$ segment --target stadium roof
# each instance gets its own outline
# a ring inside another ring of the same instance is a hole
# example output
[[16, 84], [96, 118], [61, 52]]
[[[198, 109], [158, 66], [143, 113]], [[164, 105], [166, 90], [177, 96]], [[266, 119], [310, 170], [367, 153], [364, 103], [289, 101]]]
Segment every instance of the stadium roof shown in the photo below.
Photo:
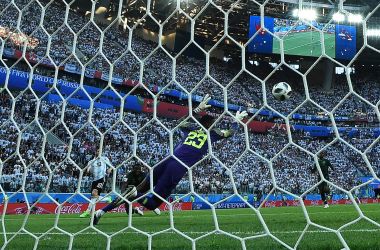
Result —
[[[213, 0], [214, 5], [211, 4], [207, 6], [208, 0], [189, 0], [185, 1], [181, 1], [181, 9], [192, 18], [198, 15], [195, 24], [195, 34], [216, 41], [223, 35], [224, 20], [224, 16], [215, 6], [221, 7], [224, 10], [232, 9], [229, 15], [229, 32], [237, 41], [245, 41], [247, 38], [247, 29], [248, 17], [253, 14], [260, 14], [260, 9], [258, 5], [250, 0], [233, 1], [231, 0]], [[267, 3], [264, 11], [267, 16], [290, 18], [294, 9], [299, 8], [298, 0], [271, 0]], [[313, 7], [318, 11], [318, 21], [329, 21], [334, 13], [339, 9], [339, 0], [326, 0], [304, 0], [302, 5]], [[157, 20], [163, 22], [175, 9], [176, 1], [172, 0], [154, 0], [150, 8], [153, 15]], [[357, 14], [365, 15], [374, 9], [378, 2], [377, 0], [346, 0], [343, 6], [344, 10]], [[146, 1], [140, 0], [130, 0], [123, 7], [123, 12], [129, 23], [135, 22], [142, 17], [142, 11], [146, 10]], [[165, 26], [164, 32], [169, 32], [173, 28], [185, 30], [189, 28], [190, 23], [184, 15], [179, 14], [173, 16]], [[153, 21], [150, 26], [148, 21], [146, 29], [157, 30], [157, 26]], [[265, 0], [255, 0], [261, 3]], [[380, 16], [380, 10], [379, 13], [375, 13], [376, 16]], [[203, 8], [205, 8], [201, 14], [199, 14]]]
[[[139, 22], [139, 27], [158, 33], [159, 29], [157, 22], [162, 23], [167, 19], [163, 27], [163, 34], [178, 32], [188, 33], [191, 28], [191, 23], [186, 14], [192, 18], [196, 17], [194, 30], [195, 36], [213, 45], [224, 35], [225, 20], [224, 15], [218, 8], [220, 8], [226, 11], [230, 9], [228, 20], [228, 31], [230, 36], [240, 43], [245, 43], [248, 39], [248, 21], [250, 15], [256, 15], [260, 14], [260, 6], [251, 0], [243, 0], [239, 1], [229, 0], [213, 0], [211, 5], [208, 0], [189, 0], [181, 1], [181, 8], [183, 11], [178, 12], [174, 15], [170, 16], [176, 9], [176, 0], [152, 0], [150, 8], [154, 20], [150, 16], [145, 17], [147, 5], [147, 0], [129, 0], [123, 1], [122, 14], [130, 27]], [[267, 16], [286, 18], [292, 18], [293, 9], [299, 8], [299, 0], [269, 0], [265, 7], [264, 12]], [[303, 6], [309, 6], [316, 9], [318, 13], [318, 21], [322, 22], [326, 22], [330, 21], [333, 15], [339, 8], [339, 0], [302, 0]], [[345, 0], [343, 3], [343, 9], [351, 13], [359, 14], [364, 16], [371, 12], [379, 3], [378, 0]], [[380, 10], [369, 20], [377, 26], [380, 18]], [[118, 10], [119, 0], [111, 0], [111, 4], [115, 5], [109, 9]], [[234, 51], [226, 44], [227, 40], [219, 46], [228, 49], [233, 55]], [[362, 33], [360, 25], [358, 25], [358, 34]], [[266, 0], [255, 0], [257, 2], [262, 3]], [[109, 1], [103, 0], [99, 4]], [[109, 16], [115, 15], [115, 11]]]

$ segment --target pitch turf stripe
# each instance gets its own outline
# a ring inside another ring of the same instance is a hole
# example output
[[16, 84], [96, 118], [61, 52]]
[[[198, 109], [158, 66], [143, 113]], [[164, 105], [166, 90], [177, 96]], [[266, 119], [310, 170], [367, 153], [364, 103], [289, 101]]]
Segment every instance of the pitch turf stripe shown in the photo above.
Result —
[[[291, 46], [288, 46], [291, 48], [286, 49], [284, 48], [284, 52], [288, 52], [296, 49], [299, 50], [301, 50], [299, 49], [306, 46], [309, 47], [313, 45], [319, 46], [322, 50], [320, 43], [322, 42], [320, 41], [313, 41], [315, 42], [308, 43], [304, 43], [295, 47]], [[277, 50], [281, 47], [277, 47], [277, 45], [274, 45], [273, 47], [273, 51]], [[326, 41], [329, 40], [335, 37], [328, 37], [324, 39], [326, 45]], [[289, 42], [289, 40], [285, 40], [284, 43], [284, 47], [286, 47], [286, 42]]]
[[[284, 49], [284, 52], [286, 52], [297, 49], [307, 46], [310, 46], [315, 44], [316, 45], [320, 45], [321, 43], [321, 41], [314, 41], [314, 42], [303, 44], [295, 47], [287, 48], [289, 49]], [[331, 38], [331, 37], [327, 38], [326, 37], [325, 41]], [[284, 47], [286, 46], [284, 42]], [[322, 47], [320, 46], [319, 46], [320, 48]]]
[[[357, 211], [330, 211], [326, 211], [321, 212], [308, 212], [309, 215], [318, 214], [357, 214]], [[217, 217], [224, 217], [247, 216], [251, 216], [256, 215], [252, 210], [252, 213], [248, 213], [226, 214], [220, 214], [217, 211]], [[288, 212], [286, 213], [261, 213], [262, 216], [276, 216], [291, 215], [295, 215], [304, 214], [301, 212], [296, 213], [292, 212]], [[10, 218], [10, 216], [16, 216], [14, 215], [6, 215], [4, 219], [6, 221], [17, 221], [24, 220], [24, 217], [14, 218]], [[59, 220], [83, 220], [87, 218], [81, 218], [77, 217], [69, 217], [71, 218], [60, 217]], [[148, 219], [160, 218], [160, 216], [147, 216], [145, 217], [133, 217], [133, 220], [138, 219], [145, 219], [150, 218]], [[193, 218], [195, 215], [177, 215], [181, 218]], [[211, 214], [197, 214], [196, 217], [211, 217]], [[365, 213], [378, 213], [380, 210], [369, 210], [367, 211], [362, 211]], [[33, 216], [28, 217], [28, 220], [39, 220], [42, 218]], [[45, 217], [44, 215], [43, 220], [55, 220], [57, 217]], [[118, 216], [113, 216], [108, 218], [117, 217], [125, 217], [122, 215]], [[195, 212], [194, 211], [183, 211], [189, 213]], [[126, 219], [127, 217], [126, 213], [125, 215]], [[176, 213], [173, 214], [176, 216]]]
[[[249, 216], [255, 216], [257, 215], [253, 213], [251, 214], [218, 214], [217, 212], [216, 216], [219, 217], [237, 217], [242, 216], [240, 217]], [[343, 212], [320, 212], [308, 213], [309, 215], [316, 214], [357, 214], [357, 212], [355, 211], [349, 212], [345, 212], [341, 211]], [[299, 215], [303, 217], [304, 217], [303, 213], [299, 212], [300, 213], [285, 213], [277, 214], [273, 213], [269, 214], [261, 213], [261, 215], [265, 217], [268, 216], [292, 215]], [[159, 216], [150, 216], [140, 217], [135, 216], [137, 217], [133, 217], [133, 220], [144, 220], [158, 219], [161, 217]], [[7, 221], [22, 221], [26, 219], [24, 218], [13, 218], [5, 217], [4, 222], [7, 223]], [[58, 219], [61, 220], [84, 220], [87, 218], [72, 217], [68, 218], [62, 217]], [[180, 218], [194, 218], [194, 215], [176, 215]], [[198, 214], [200, 215], [196, 215], [196, 217], [212, 217], [212, 215], [210, 214]], [[126, 216], [119, 215], [121, 216], [116, 216], [108, 217], [109, 218], [129, 218]], [[57, 218], [55, 217], [45, 217], [42, 219], [47, 220], [54, 220]], [[29, 217], [28, 220], [41, 220], [41, 218], [35, 217]], [[377, 210], [375, 211], [365, 211], [365, 213], [378, 213], [379, 211]], [[90, 220], [90, 217], [86, 219]], [[176, 216], [175, 213], [174, 216]], [[107, 218], [107, 216], [106, 217], [103, 218]]]
[[[352, 232], [379, 232], [380, 230], [380, 229], [353, 229], [349, 230], [344, 230], [340, 231], [341, 233]], [[303, 230], [296, 230], [294, 231], [276, 231], [270, 232], [273, 234], [298, 234], [303, 232]], [[265, 233], [264, 231], [260, 232], [246, 232], [237, 231], [233, 232], [229, 232], [227, 233], [235, 234], [256, 235], [266, 234]], [[189, 234], [206, 234], [211, 232], [209, 231], [187, 231], [189, 232], [184, 232], [182, 233]], [[333, 233], [333, 232], [321, 230], [309, 230], [311, 231], [306, 231], [306, 233]], [[12, 235], [16, 234], [21, 235], [29, 235], [28, 233], [22, 232], [21, 233], [15, 232], [9, 232], [5, 233], [8, 235]], [[94, 232], [87, 232], [78, 234], [79, 235], [96, 235], [100, 233]], [[131, 231], [133, 232], [130, 231], [126, 232], [121, 232], [118, 234], [140, 234], [139, 232]], [[55, 233], [48, 233], [44, 235], [68, 235], [63, 233], [53, 232]], [[171, 231], [167, 231], [169, 232], [164, 232], [161, 234], [176, 234], [178, 233]], [[110, 234], [114, 234], [118, 232], [105, 232], [103, 233]], [[33, 233], [31, 234], [38, 235], [42, 235], [45, 233]], [[156, 233], [158, 232], [147, 232], [149, 234]], [[215, 233], [218, 234], [225, 234], [223, 233]]]
[[309, 38], [311, 36], [316, 37], [320, 37], [319, 32], [306, 32], [308, 33], [304, 32], [306, 33], [296, 33], [290, 34], [290, 37], [289, 34], [284, 38], [286, 39], [281, 38], [284, 40], [284, 44], [286, 42], [288, 42], [292, 40], [296, 40], [300, 39]]
[[[311, 36], [315, 38], [320, 38], [319, 34], [313, 33], [313, 35], [308, 34], [304, 33], [296, 33], [289, 37], [287, 37], [284, 39], [282, 38], [284, 42], [284, 44], [287, 43], [292, 42], [292, 40], [302, 40], [310, 38]], [[335, 38], [335, 36], [324, 36], [325, 40], [332, 38]], [[279, 44], [277, 40], [275, 42]], [[315, 34], [317, 35], [314, 35]]]

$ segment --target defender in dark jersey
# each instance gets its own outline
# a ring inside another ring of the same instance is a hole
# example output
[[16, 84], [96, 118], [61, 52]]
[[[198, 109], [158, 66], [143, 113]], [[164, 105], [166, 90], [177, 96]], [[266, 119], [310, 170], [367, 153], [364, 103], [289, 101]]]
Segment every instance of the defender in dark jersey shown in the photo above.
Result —
[[146, 173], [142, 171], [142, 169], [140, 165], [135, 165], [132, 169], [126, 176], [121, 186], [121, 190], [124, 192], [130, 185], [136, 186], [142, 182], [146, 176], [147, 175]]
[[[145, 177], [146, 177], [146, 173], [144, 173], [139, 165], [135, 165], [132, 169], [126, 176], [122, 181], [121, 190], [121, 192], [125, 192], [130, 185], [135, 186], [142, 182]], [[132, 209], [132, 212], [141, 215], [143, 215], [143, 211], [141, 210], [137, 207], [136, 207]], [[125, 207], [128, 208], [129, 205], [127, 204], [129, 203], [125, 202]], [[127, 211], [125, 212], [129, 213], [129, 210], [127, 209]]]
[[[155, 167], [153, 171], [153, 180], [154, 192], [164, 199], [168, 198], [179, 182], [187, 172], [187, 168], [183, 164], [189, 168], [206, 156], [208, 152], [208, 141], [214, 142], [231, 136], [238, 124], [234, 124], [235, 128], [228, 130], [213, 129], [209, 131], [210, 139], [206, 132], [199, 128], [193, 127], [188, 122], [182, 122], [180, 128], [183, 133], [183, 140], [174, 148], [174, 156], [180, 160], [182, 164], [175, 158], [171, 157]], [[149, 210], [153, 210], [161, 205], [163, 201], [157, 195], [146, 196], [139, 199], [150, 190], [150, 174], [136, 187], [131, 185], [122, 195], [123, 199], [119, 197], [113, 202], [101, 210], [96, 211], [93, 223], [96, 225], [103, 214], [125, 202], [125, 199], [138, 199], [139, 203]], [[215, 120], [212, 116], [208, 115], [199, 116], [199, 113], [209, 107], [208, 102], [211, 98], [207, 95], [194, 111], [200, 124], [207, 129], [211, 127]], [[247, 111], [242, 112], [238, 111], [235, 118], [240, 121], [247, 115]]]
[[[325, 158], [326, 153], [324, 152], [320, 152], [318, 162], [321, 169], [323, 175], [326, 180], [329, 180], [329, 169], [334, 170], [333, 166], [329, 160]], [[321, 198], [324, 204], [324, 208], [328, 208], [329, 206], [327, 201], [327, 197], [330, 193], [330, 189], [327, 183], [328, 182], [322, 181], [318, 186], [319, 192], [321, 196]], [[316, 165], [312, 168], [312, 173], [318, 173]], [[318, 174], [318, 181], [320, 181], [322, 177]]]
[[[136, 186], [138, 185], [146, 178], [147, 174], [146, 172], [142, 171], [142, 165], [140, 165], [136, 164], [123, 180], [121, 187], [121, 192], [125, 192], [128, 188], [130, 186]], [[144, 215], [144, 212], [142, 207], [137, 206], [132, 209], [132, 212], [140, 215], [140, 216]], [[157, 215], [161, 214], [159, 207], [152, 211]], [[125, 200], [124, 205], [125, 203], [126, 212], [129, 213], [129, 208], [128, 210], [129, 204]]]

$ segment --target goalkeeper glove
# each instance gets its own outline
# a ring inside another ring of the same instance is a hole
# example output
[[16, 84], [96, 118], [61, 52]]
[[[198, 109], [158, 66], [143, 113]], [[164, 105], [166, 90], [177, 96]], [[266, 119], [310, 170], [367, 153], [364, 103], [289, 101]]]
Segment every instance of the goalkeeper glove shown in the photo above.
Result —
[[[249, 114], [245, 111], [240, 112], [240, 110], [238, 111], [237, 112], [235, 116], [235, 118], [237, 121], [241, 121]], [[232, 128], [235, 130], [237, 130], [239, 126], [239, 123], [235, 121], [232, 125]]]
[[197, 113], [198, 113], [212, 106], [207, 104], [211, 99], [211, 98], [207, 93], [203, 98], [203, 99], [195, 110], [194, 108], [194, 112]]
[[241, 121], [249, 114], [245, 111], [241, 111], [243, 112], [237, 111], [236, 116], [235, 114], [235, 119], [239, 121]]

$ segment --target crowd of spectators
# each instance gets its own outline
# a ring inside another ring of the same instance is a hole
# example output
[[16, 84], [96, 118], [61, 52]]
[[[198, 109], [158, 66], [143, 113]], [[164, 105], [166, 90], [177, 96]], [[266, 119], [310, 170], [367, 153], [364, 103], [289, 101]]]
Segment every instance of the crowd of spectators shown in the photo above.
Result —
[[[46, 6], [42, 27], [39, 23], [42, 13], [41, 7], [35, 2], [30, 3], [26, 0], [20, 0], [15, 2], [22, 9], [20, 31], [24, 35], [38, 40], [38, 45], [34, 47], [28, 47], [26, 52], [38, 62], [42, 60], [49, 61], [46, 57], [47, 53], [54, 60], [50, 62], [56, 65], [70, 64], [79, 67], [79, 63], [86, 64], [85, 69], [97, 70], [109, 74], [110, 66], [109, 62], [113, 64], [113, 75], [122, 79], [140, 80], [140, 72], [141, 62], [143, 67], [142, 82], [148, 86], [163, 87], [167, 86], [173, 79], [180, 84], [179, 90], [193, 91], [194, 94], [202, 95], [206, 92], [211, 94], [216, 100], [224, 101], [224, 93], [221, 87], [233, 82], [227, 89], [227, 94], [230, 102], [249, 107], [258, 107], [262, 105], [263, 96], [261, 83], [247, 73], [234, 78], [241, 68], [228, 66], [226, 71], [226, 65], [218, 60], [210, 60], [209, 73], [212, 78], [205, 76], [206, 70], [206, 58], [194, 58], [178, 54], [175, 67], [176, 75], [172, 76], [173, 60], [168, 54], [173, 53], [169, 50], [165, 51], [157, 46], [154, 42], [141, 39], [135, 30], [130, 40], [130, 32], [123, 30], [117, 21], [108, 27], [99, 23], [97, 27], [89, 18], [79, 14], [70, 9], [66, 26], [64, 22], [65, 16], [65, 7], [57, 0]], [[291, 84], [294, 91], [291, 100], [286, 103], [275, 101], [271, 94], [271, 87], [279, 81], [299, 82], [299, 79], [286, 79], [288, 74], [276, 74], [265, 82], [266, 96], [268, 103], [279, 112], [289, 113], [306, 99], [303, 84]], [[332, 110], [349, 91], [347, 81], [344, 77], [336, 80], [337, 84], [329, 91], [324, 91], [318, 86], [309, 86], [310, 97], [327, 110]], [[336, 115], [350, 115], [364, 111], [369, 116], [375, 119], [375, 112], [359, 98], [352, 96], [345, 100], [335, 112]], [[378, 101], [380, 93], [379, 84], [365, 79], [353, 79], [354, 89], [368, 100], [374, 104]], [[11, 4], [4, 12], [0, 19], [0, 27], [16, 32], [19, 12]], [[5, 39], [5, 47], [16, 48], [11, 39]], [[74, 34], [77, 34], [76, 48], [73, 50]], [[2, 0], [0, 5], [4, 7], [8, 5], [8, 1]], [[100, 30], [104, 32], [103, 40], [99, 41], [101, 36]], [[51, 1], [40, 0], [41, 4], [46, 4]], [[131, 52], [127, 49], [131, 42]], [[76, 57], [73, 56], [72, 51], [76, 51]], [[48, 48], [49, 38], [52, 42]]]
[[[73, 116], [65, 116], [63, 124], [59, 121], [61, 105], [42, 100], [38, 110], [35, 95], [22, 93], [18, 98], [25, 105], [15, 105], [12, 121], [8, 119], [11, 113], [11, 101], [3, 90], [0, 96], [1, 104], [1, 124], [0, 137], [2, 165], [2, 173], [1, 182], [7, 191], [16, 191], [24, 184], [25, 190], [40, 192], [49, 187], [49, 192], [74, 192], [80, 183], [81, 191], [88, 191], [92, 180], [90, 176], [80, 173], [91, 159], [97, 157], [96, 152], [102, 142], [102, 151], [110, 160], [113, 166], [117, 169], [116, 184], [120, 185], [123, 178], [138, 160], [133, 154], [135, 149], [137, 158], [152, 167], [169, 155], [169, 132], [147, 114], [141, 113], [124, 112], [122, 122], [119, 118], [120, 113], [113, 109], [92, 109], [92, 119], [89, 119], [90, 110], [76, 106], [67, 104], [64, 114], [77, 114]], [[288, 146], [284, 151], [277, 155], [288, 143], [287, 133], [282, 128], [274, 128], [263, 134], [249, 132], [248, 140], [252, 151], [247, 150], [244, 131], [240, 128], [234, 136], [213, 145], [213, 153], [216, 158], [208, 157], [192, 169], [194, 186], [197, 191], [203, 193], [223, 193], [233, 192], [233, 182], [239, 190], [247, 192], [258, 190], [269, 192], [273, 186], [270, 170], [272, 166], [276, 184], [280, 187], [295, 193], [303, 193], [318, 181], [310, 171], [314, 163], [312, 157], [294, 146]], [[328, 157], [336, 169], [331, 175], [331, 180], [343, 188], [350, 189], [357, 184], [358, 176], [370, 176], [371, 172], [361, 155], [342, 142], [338, 142], [328, 147]], [[325, 139], [313, 138], [310, 144], [302, 134], [293, 133], [294, 138], [301, 147], [311, 151], [326, 144]], [[380, 146], [374, 146], [367, 154], [376, 174], [379, 170], [379, 160], [377, 156], [380, 152]], [[178, 187], [178, 192], [189, 192], [189, 180], [186, 176]], [[160, 117], [160, 121], [168, 128], [174, 127], [176, 120]], [[354, 145], [359, 148], [363, 144], [367, 145], [367, 139], [356, 138]], [[174, 144], [180, 139], [180, 130], [174, 130]], [[217, 124], [221, 128], [227, 128], [229, 123], [227, 120]], [[34, 119], [35, 111], [39, 111], [38, 119]], [[271, 166], [264, 158], [273, 160]], [[48, 183], [51, 174], [50, 187]], [[101, 141], [102, 132], [104, 136]]]
[[[152, 167], [170, 154], [169, 131], [163, 127], [148, 114], [125, 111], [121, 115], [118, 109], [88, 109], [68, 103], [52, 102], [34, 94], [30, 90], [19, 92], [13, 91], [14, 101], [7, 90], [0, 92], [0, 126], [1, 185], [7, 191], [17, 191], [22, 187], [28, 192], [42, 192], [49, 188], [49, 192], [73, 192], [79, 188], [83, 192], [88, 192], [93, 178], [84, 172], [88, 162], [96, 157], [98, 148], [102, 148], [102, 154], [108, 157], [117, 172], [115, 182], [118, 187], [129, 170], [140, 160]], [[125, 52], [130, 38], [117, 24], [106, 29], [102, 26], [97, 27], [92, 23], [86, 24], [89, 19], [70, 10], [67, 27], [64, 23], [64, 13], [61, 5], [53, 1], [45, 12], [43, 30], [39, 25], [41, 10], [34, 2], [23, 9], [20, 30], [16, 30], [19, 12], [12, 6], [8, 7], [0, 18], [0, 29], [9, 32], [21, 32], [19, 37], [29, 36], [25, 41], [34, 41], [36, 46], [28, 46], [27, 51], [37, 59], [42, 59], [48, 52], [56, 66], [65, 63], [76, 65], [88, 63], [86, 67], [104, 72], [110, 70], [108, 60], [113, 63], [115, 75], [125, 79], [140, 80], [140, 60], [146, 57], [142, 79], [145, 84], [163, 87], [172, 81], [173, 59], [155, 43], [146, 41], [134, 35], [132, 39], [132, 51]], [[288, 135], [279, 125], [264, 133], [248, 133], [249, 151], [246, 142], [246, 136], [242, 128], [232, 137], [213, 145], [214, 158], [209, 156], [192, 169], [192, 180], [187, 176], [178, 184], [177, 193], [187, 193], [190, 189], [188, 181], [193, 181], [195, 190], [200, 193], [232, 193], [234, 184], [240, 192], [256, 192], [269, 193], [275, 184], [298, 195], [317, 183], [317, 177], [309, 171], [315, 162], [311, 156], [293, 145], [289, 145]], [[247, 73], [234, 78], [238, 70], [232, 67], [228, 68], [222, 62], [212, 61], [209, 66], [210, 77], [205, 77], [206, 61], [181, 55], [177, 60], [175, 80], [180, 84], [179, 90], [191, 91], [195, 87], [194, 93], [201, 96], [207, 93], [217, 100], [223, 101], [225, 92], [229, 103], [251, 108], [260, 108], [263, 104], [262, 84]], [[380, 144], [373, 145], [365, 154], [372, 166], [367, 166], [362, 155], [344, 143], [339, 141], [328, 147], [327, 156], [335, 168], [330, 180], [346, 190], [356, 186], [359, 176], [372, 176], [372, 171], [379, 175], [380, 165], [379, 158]], [[358, 127], [379, 127], [378, 117], [370, 105], [355, 95], [350, 95], [334, 112], [334, 116], [365, 116], [365, 121]], [[271, 86], [285, 76], [276, 75], [267, 82], [265, 87], [268, 104], [280, 113], [288, 114], [305, 100], [303, 85], [294, 85], [291, 99], [286, 102], [275, 101], [271, 94]], [[347, 93], [344, 81], [338, 77], [335, 86], [330, 91], [323, 91], [317, 86], [309, 86], [310, 96], [325, 109], [332, 110]], [[380, 100], [380, 82], [361, 78], [353, 78], [354, 90], [373, 105]], [[292, 138], [299, 146], [312, 152], [325, 146], [333, 138], [317, 138], [293, 131]], [[343, 137], [362, 152], [374, 141], [373, 135], [362, 128], [359, 136], [354, 139]], [[324, 115], [321, 109], [309, 103], [298, 108], [297, 113], [308, 115]], [[294, 120], [292, 124], [327, 125], [331, 123], [311, 120]], [[177, 121], [160, 116], [160, 121], [167, 128], [175, 127]], [[8, 48], [17, 49], [21, 45], [9, 38], [4, 45]], [[257, 115], [256, 119], [282, 123], [282, 119]], [[225, 129], [231, 123], [227, 119], [223, 119], [216, 125]], [[75, 50], [78, 60], [71, 53], [74, 42], [74, 33], [78, 35]], [[175, 143], [179, 141], [181, 133], [177, 129], [173, 134]], [[336, 122], [340, 126], [353, 126], [347, 122]], [[106, 31], [102, 42], [99, 28]], [[15, 2], [26, 5], [29, 1], [20, 0]], [[0, 0], [0, 7], [9, 1]], [[171, 98], [170, 102], [181, 102]], [[112, 187], [111, 177], [108, 190]], [[48, 47], [49, 36], [52, 42]], [[227, 91], [222, 91], [228, 84]]]

